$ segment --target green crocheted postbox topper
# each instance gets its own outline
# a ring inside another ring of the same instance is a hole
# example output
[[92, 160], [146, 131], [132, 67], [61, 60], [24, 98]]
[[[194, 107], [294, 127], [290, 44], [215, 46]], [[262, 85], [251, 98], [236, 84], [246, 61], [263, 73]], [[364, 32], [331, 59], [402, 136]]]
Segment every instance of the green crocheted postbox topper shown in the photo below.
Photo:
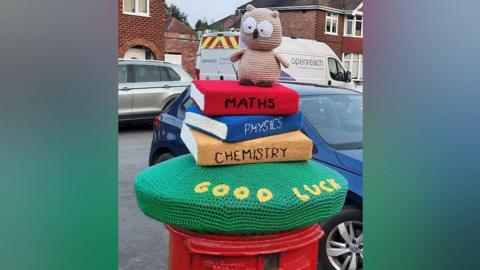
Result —
[[197, 166], [191, 155], [185, 155], [144, 170], [136, 177], [135, 186], [138, 204], [145, 214], [159, 221], [188, 230], [199, 232], [238, 235], [265, 234], [291, 230], [317, 223], [327, 219], [342, 209], [348, 188], [346, 179], [334, 170], [313, 161], [295, 162], [250, 164], [234, 166], [208, 167]]

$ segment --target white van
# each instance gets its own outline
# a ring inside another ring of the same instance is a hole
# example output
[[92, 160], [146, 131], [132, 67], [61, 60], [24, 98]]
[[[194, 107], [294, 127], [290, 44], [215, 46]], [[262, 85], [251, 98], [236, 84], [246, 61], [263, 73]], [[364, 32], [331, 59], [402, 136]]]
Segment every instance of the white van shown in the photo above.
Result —
[[196, 66], [197, 74], [197, 79], [206, 80], [236, 80], [237, 78], [236, 71], [239, 63], [232, 63], [230, 60], [230, 55], [240, 48], [239, 32], [222, 32], [220, 33], [208, 33], [203, 35], [197, 52], [197, 59]]
[[[323, 85], [330, 85], [352, 89], [356, 89], [355, 84], [351, 81], [349, 72], [346, 72], [341, 62], [333, 51], [327, 44], [313, 40], [284, 37], [281, 46], [275, 50], [291, 63], [289, 68], [282, 68], [282, 72], [280, 76], [280, 81], [293, 81]], [[238, 49], [242, 47], [239, 36], [240, 32], [224, 32], [220, 33], [211, 33], [203, 35], [197, 54], [197, 79], [208, 80], [236, 80], [237, 76], [236, 72], [238, 67], [238, 62], [234, 64], [229, 59], [231, 54]]]

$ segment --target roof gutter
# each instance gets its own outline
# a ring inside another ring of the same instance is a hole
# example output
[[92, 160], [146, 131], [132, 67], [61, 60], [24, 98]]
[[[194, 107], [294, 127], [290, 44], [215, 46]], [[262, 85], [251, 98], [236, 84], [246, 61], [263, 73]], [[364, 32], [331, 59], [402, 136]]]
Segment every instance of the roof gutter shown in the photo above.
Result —
[[[295, 10], [324, 10], [330, 12], [342, 14], [351, 14], [355, 11], [353, 10], [343, 10], [321, 5], [307, 5], [303, 6], [297, 6], [277, 7], [268, 7], [269, 9], [274, 10], [284, 11]], [[238, 12], [242, 12], [242, 13], [247, 10], [245, 9], [237, 9]], [[358, 13], [360, 13], [358, 10], [356, 14], [361, 15]]]

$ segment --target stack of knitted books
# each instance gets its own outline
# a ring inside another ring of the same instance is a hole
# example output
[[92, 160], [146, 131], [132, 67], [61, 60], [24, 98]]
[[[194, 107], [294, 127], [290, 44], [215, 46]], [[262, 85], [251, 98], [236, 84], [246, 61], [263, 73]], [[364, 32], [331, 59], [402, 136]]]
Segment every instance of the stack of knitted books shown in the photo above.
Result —
[[191, 87], [191, 96], [194, 102], [187, 110], [181, 132], [181, 138], [191, 153], [161, 163], [143, 171], [136, 177], [135, 186], [138, 204], [146, 215], [170, 225], [195, 232], [235, 235], [270, 234], [306, 227], [325, 220], [342, 210], [348, 188], [345, 178], [334, 170], [311, 160], [313, 143], [301, 130], [303, 116], [299, 110], [299, 96], [295, 91], [280, 84], [267, 88], [252, 86], [242, 86], [236, 81], [195, 81]]
[[265, 88], [239, 85], [236, 81], [195, 81], [191, 88], [191, 96], [195, 103], [187, 109], [181, 133], [181, 138], [199, 165], [212, 166], [237, 164], [310, 160], [312, 153], [312, 141], [299, 130], [302, 124], [302, 114], [299, 110], [299, 95], [295, 91], [278, 84], [271, 88]]

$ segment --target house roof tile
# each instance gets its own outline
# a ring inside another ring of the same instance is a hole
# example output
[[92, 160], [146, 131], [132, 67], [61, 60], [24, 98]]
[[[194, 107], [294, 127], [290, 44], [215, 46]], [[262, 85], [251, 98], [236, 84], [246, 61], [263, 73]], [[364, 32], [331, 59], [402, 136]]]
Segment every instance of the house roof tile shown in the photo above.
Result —
[[239, 10], [245, 10], [247, 5], [250, 4], [258, 8], [271, 8], [275, 7], [280, 8], [295, 7], [299, 7], [301, 10], [301, 7], [314, 6], [323, 6], [336, 9], [345, 10], [353, 10], [358, 7], [364, 0], [253, 0], [237, 8]]
[[183, 23], [177, 19], [173, 17], [169, 16], [166, 21], [167, 28], [167, 32], [177, 33], [184, 34], [196, 34], [195, 30], [191, 27]]
[[233, 28], [240, 28], [241, 16], [242, 15], [230, 15], [210, 25], [211, 28], [214, 29], [223, 29], [225, 30]]

